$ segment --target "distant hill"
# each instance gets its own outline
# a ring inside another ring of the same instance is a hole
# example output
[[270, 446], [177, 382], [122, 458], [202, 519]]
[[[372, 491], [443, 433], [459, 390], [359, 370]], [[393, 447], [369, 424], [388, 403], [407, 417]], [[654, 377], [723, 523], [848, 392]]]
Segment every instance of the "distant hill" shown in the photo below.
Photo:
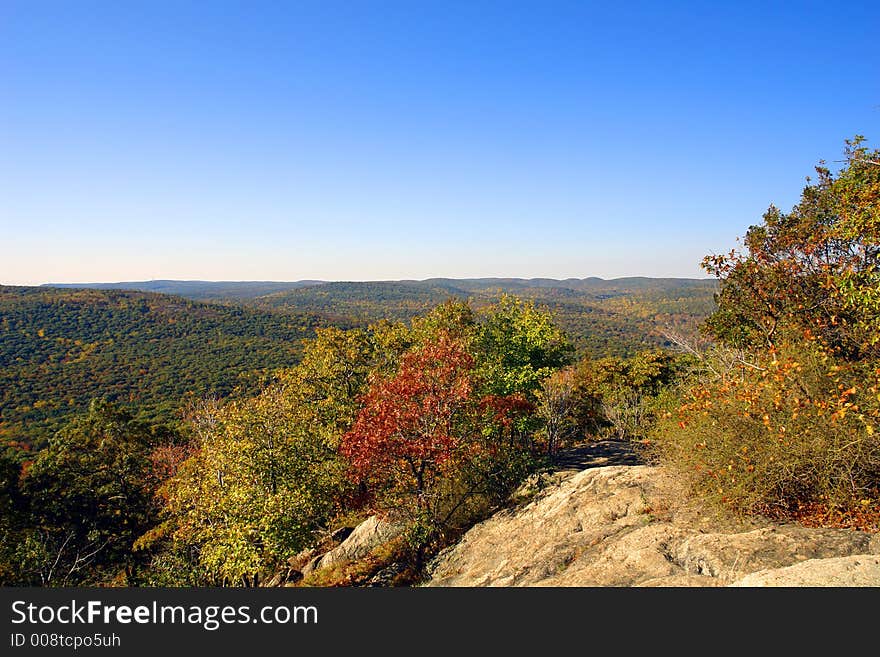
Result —
[[483, 289], [495, 287], [501, 287], [507, 290], [529, 288], [546, 288], [567, 289], [579, 291], [617, 291], [628, 293], [640, 290], [663, 290], [693, 287], [700, 288], [709, 283], [714, 283], [714, 279], [663, 278], [637, 277], [627, 277], [612, 279], [602, 279], [595, 276], [581, 279], [574, 278], [562, 279], [534, 278], [530, 279], [512, 278], [443, 279], [445, 278], [428, 279], [424, 281], [409, 281], [431, 285], [452, 285], [469, 289]]
[[420, 314], [451, 297], [471, 300], [475, 307], [491, 303], [505, 293], [532, 300], [554, 312], [559, 323], [570, 335], [581, 352], [595, 357], [607, 355], [629, 355], [643, 349], [667, 343], [662, 333], [669, 328], [690, 333], [713, 309], [717, 281], [704, 279], [680, 279], [626, 278], [607, 280], [596, 278], [556, 280], [548, 279], [486, 278], [482, 279], [437, 279], [419, 281], [355, 282], [332, 282], [281, 291], [242, 301], [265, 310], [321, 313], [336, 317], [345, 317], [362, 324], [382, 319], [404, 320]]
[[570, 334], [581, 353], [593, 356], [633, 354], [641, 349], [666, 344], [661, 332], [667, 328], [690, 331], [712, 311], [717, 283], [714, 279], [628, 277], [606, 280], [594, 276], [582, 279], [516, 278], [435, 279], [355, 282], [326, 282], [311, 280], [288, 282], [219, 282], [166, 280], [113, 283], [66, 284], [66, 288], [104, 289], [124, 289], [174, 294], [194, 300], [247, 306], [270, 312], [320, 314], [327, 322], [364, 325], [380, 319], [405, 320], [420, 314], [450, 298], [469, 299], [477, 306], [490, 303], [505, 293], [530, 299], [551, 309], [564, 329]]
[[239, 385], [246, 389], [255, 387], [259, 372], [294, 364], [298, 359], [301, 340], [312, 335], [315, 327], [326, 323], [321, 317], [306, 313], [270, 313], [251, 308], [207, 304], [162, 294], [108, 290], [0, 286], [0, 436], [39, 444], [72, 412], [84, 410], [92, 397], [106, 397], [129, 405], [145, 418], [172, 420], [186, 393], [228, 395]]
[[243, 391], [253, 390], [260, 372], [296, 363], [301, 339], [312, 335], [315, 327], [365, 325], [380, 319], [408, 320], [453, 297], [469, 301], [477, 308], [491, 303], [507, 292], [549, 308], [583, 356], [627, 355], [666, 344], [664, 329], [691, 332], [714, 308], [715, 280], [631, 278], [607, 280], [596, 278], [558, 280], [506, 278], [456, 279], [439, 278], [420, 281], [340, 282], [244, 282], [152, 281], [30, 287], [0, 286], [0, 436], [40, 443], [72, 412], [83, 410], [91, 397], [104, 396], [129, 404], [147, 419], [172, 419], [186, 393], [228, 395], [239, 385]]
[[585, 279], [509, 278], [492, 278], [458, 279], [438, 278], [419, 280], [378, 281], [356, 282], [305, 280], [288, 282], [270, 281], [204, 281], [160, 280], [102, 283], [46, 283], [43, 287], [142, 291], [176, 295], [195, 300], [245, 300], [313, 287], [337, 288], [353, 286], [368, 287], [373, 289], [424, 290], [446, 291], [459, 294], [467, 292], [499, 288], [509, 292], [530, 288], [625, 293], [652, 290], [664, 290], [684, 288], [702, 288], [713, 281], [703, 279], [630, 277], [605, 280], [594, 276]]
[[243, 300], [283, 291], [320, 284], [320, 281], [276, 282], [250, 281], [239, 282], [235, 281], [222, 282], [198, 281], [155, 280], [151, 281], [106, 283], [48, 283], [44, 287], [140, 291], [182, 296], [190, 299], [202, 301], [233, 300]]

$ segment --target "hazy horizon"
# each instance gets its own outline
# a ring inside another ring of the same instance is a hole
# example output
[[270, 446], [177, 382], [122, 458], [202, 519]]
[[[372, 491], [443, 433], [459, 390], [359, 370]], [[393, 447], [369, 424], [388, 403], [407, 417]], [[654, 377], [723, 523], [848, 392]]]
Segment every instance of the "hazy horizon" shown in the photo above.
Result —
[[82, 286], [157, 283], [200, 283], [213, 284], [228, 283], [239, 284], [258, 283], [277, 284], [314, 283], [318, 284], [331, 283], [359, 283], [384, 282], [388, 283], [425, 282], [432, 280], [468, 281], [477, 280], [545, 280], [556, 281], [597, 279], [607, 282], [636, 278], [694, 280], [715, 280], [710, 276], [643, 276], [639, 275], [607, 277], [589, 276], [570, 276], [566, 277], [538, 276], [525, 277], [521, 276], [435, 276], [426, 278], [366, 279], [316, 279], [310, 278], [291, 280], [247, 279], [206, 279], [202, 278], [188, 279], [161, 278], [136, 280], [66, 281], [49, 281], [26, 283], [11, 283], [0, 280], [0, 285], [30, 287], [59, 285], [64, 286], [84, 285]]
[[789, 210], [820, 159], [838, 167], [846, 138], [863, 133], [871, 146], [880, 138], [876, 29], [880, 22], [880, 4], [836, 6], [812, 1], [793, 5], [634, 2], [616, 6], [579, 2], [493, 4], [392, 2], [211, 5], [162, 4], [81, 6], [10, 1], [0, 5], [0, 74], [5, 82], [0, 114], [0, 228], [4, 241], [0, 281], [18, 285], [94, 281], [199, 280], [228, 281], [360, 281], [465, 278], [702, 277], [701, 258], [730, 250], [771, 203]]

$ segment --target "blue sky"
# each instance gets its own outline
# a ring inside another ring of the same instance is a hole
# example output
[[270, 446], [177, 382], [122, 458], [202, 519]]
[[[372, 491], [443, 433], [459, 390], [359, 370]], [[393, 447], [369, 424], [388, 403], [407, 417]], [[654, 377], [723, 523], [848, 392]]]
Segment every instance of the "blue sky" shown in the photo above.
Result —
[[170, 3], [0, 2], [0, 284], [168, 279], [219, 280], [354, 280], [494, 276], [550, 277], [699, 276], [702, 255], [729, 250], [770, 204], [790, 209], [818, 160], [841, 160], [844, 138], [863, 133], [872, 147], [880, 144], [880, 2], [808, 2], [446, 2]]

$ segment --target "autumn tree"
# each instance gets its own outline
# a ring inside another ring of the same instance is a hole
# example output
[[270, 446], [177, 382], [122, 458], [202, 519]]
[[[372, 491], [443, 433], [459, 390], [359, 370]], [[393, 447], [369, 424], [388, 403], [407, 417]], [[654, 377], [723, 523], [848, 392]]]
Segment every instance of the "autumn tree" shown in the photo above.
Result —
[[[316, 541], [337, 513], [371, 498], [375, 508], [407, 518], [418, 546], [498, 500], [529, 469], [529, 446], [521, 426], [533, 407], [524, 394], [536, 377], [551, 369], [564, 345], [546, 315], [529, 306], [508, 301], [479, 321], [468, 303], [452, 299], [408, 324], [383, 321], [361, 330], [319, 329], [315, 338], [304, 343], [301, 363], [277, 374], [274, 381], [254, 398], [203, 404], [190, 420], [194, 451], [162, 491], [165, 502], [165, 521], [142, 537], [139, 546], [161, 545], [162, 568], [174, 570], [177, 564], [196, 564], [208, 582], [251, 585], [270, 569]], [[502, 338], [506, 335], [515, 341], [521, 355], [504, 362]], [[477, 346], [479, 335], [494, 335], [493, 351]], [[479, 368], [476, 353], [481, 359], [492, 366]], [[512, 394], [496, 392], [513, 387]]]
[[383, 502], [387, 507], [407, 506], [406, 512], [418, 521], [426, 522], [438, 515], [437, 483], [465, 449], [471, 447], [466, 439], [469, 429], [467, 423], [472, 417], [473, 382], [472, 378], [473, 358], [457, 343], [447, 336], [443, 336], [406, 356], [399, 371], [392, 377], [378, 380], [363, 398], [363, 406], [352, 429], [344, 436], [340, 451], [349, 461], [353, 476], [387, 492]]
[[717, 297], [718, 309], [707, 321], [707, 329], [723, 342], [736, 346], [761, 346], [773, 349], [787, 335], [814, 337], [846, 358], [855, 359], [880, 353], [880, 174], [877, 152], [863, 147], [863, 137], [846, 142], [844, 167], [836, 175], [822, 163], [815, 168], [819, 177], [804, 188], [800, 202], [788, 213], [773, 206], [764, 214], [763, 223], [749, 227], [744, 240], [745, 252], [704, 258], [703, 267], [721, 281], [721, 290]]
[[[800, 199], [789, 213], [771, 206], [760, 225], [751, 226], [745, 235], [746, 252], [706, 258], [703, 265], [721, 281], [717, 311], [706, 321], [706, 330], [722, 345], [696, 354], [700, 366], [677, 399], [672, 397], [653, 435], [659, 457], [678, 468], [700, 493], [741, 511], [800, 519], [808, 523], [880, 528], [880, 380], [880, 191], [878, 152], [868, 150], [859, 136], [846, 143], [844, 164], [836, 174], [820, 162], [817, 180], [806, 185]], [[731, 346], [739, 351], [735, 358], [729, 358]]]
[[348, 461], [354, 478], [367, 484], [374, 493], [374, 505], [379, 511], [393, 515], [407, 523], [420, 554], [429, 541], [455, 523], [457, 515], [464, 515], [476, 498], [487, 499], [491, 480], [488, 476], [505, 461], [498, 458], [508, 447], [502, 435], [504, 422], [523, 410], [527, 403], [521, 397], [479, 398], [474, 360], [460, 340], [446, 333], [442, 333], [405, 355], [400, 368], [393, 376], [376, 379], [363, 400], [363, 406], [352, 428], [343, 438], [341, 452]]

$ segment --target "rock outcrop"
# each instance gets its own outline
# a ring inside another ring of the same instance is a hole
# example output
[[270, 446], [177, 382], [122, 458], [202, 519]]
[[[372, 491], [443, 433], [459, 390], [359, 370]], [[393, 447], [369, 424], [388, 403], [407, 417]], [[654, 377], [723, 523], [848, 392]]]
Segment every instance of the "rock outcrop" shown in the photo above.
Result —
[[734, 584], [741, 586], [880, 586], [880, 541], [865, 532], [837, 529], [817, 529], [759, 521], [733, 521], [706, 515], [672, 498], [663, 471], [656, 467], [627, 465], [591, 468], [563, 475], [524, 505], [500, 512], [468, 531], [459, 542], [441, 553], [431, 564], [429, 586], [720, 586]]
[[731, 586], [742, 587], [803, 587], [880, 586], [880, 555], [856, 555], [844, 557], [808, 560], [794, 565], [781, 568], [762, 570], [748, 575], [734, 582]]
[[305, 567], [302, 572], [306, 575], [314, 571], [356, 561], [365, 557], [378, 547], [384, 545], [398, 536], [402, 531], [402, 526], [382, 519], [374, 515], [369, 517], [354, 528], [339, 545], [324, 554], [314, 557]]

